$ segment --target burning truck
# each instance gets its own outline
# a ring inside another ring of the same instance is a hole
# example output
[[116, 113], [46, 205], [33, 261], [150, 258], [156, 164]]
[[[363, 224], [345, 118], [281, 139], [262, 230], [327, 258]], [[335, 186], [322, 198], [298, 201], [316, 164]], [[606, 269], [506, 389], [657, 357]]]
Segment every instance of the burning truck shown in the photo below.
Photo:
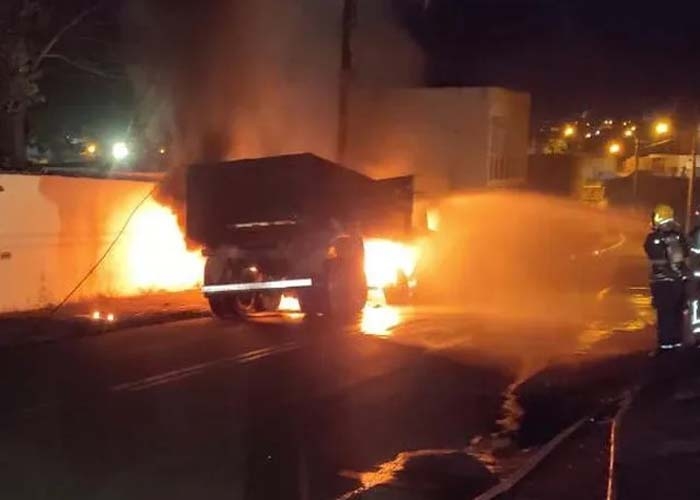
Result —
[[187, 237], [202, 245], [206, 260], [202, 290], [215, 317], [245, 319], [261, 312], [278, 310], [283, 298], [296, 297], [301, 311], [310, 314], [342, 316], [358, 313], [365, 305], [369, 288], [383, 289], [389, 299], [406, 299], [413, 284], [417, 253], [408, 242], [412, 236], [413, 176], [375, 180], [337, 164], [310, 154], [297, 154], [191, 166], [187, 173]]

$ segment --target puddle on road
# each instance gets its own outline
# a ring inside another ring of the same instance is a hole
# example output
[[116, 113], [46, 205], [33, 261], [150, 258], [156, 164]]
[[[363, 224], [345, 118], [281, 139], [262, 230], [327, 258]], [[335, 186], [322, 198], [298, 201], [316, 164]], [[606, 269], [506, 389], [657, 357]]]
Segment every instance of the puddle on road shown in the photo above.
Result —
[[405, 320], [399, 308], [388, 304], [382, 290], [371, 288], [368, 294], [368, 300], [362, 312], [360, 323], [360, 332], [366, 335], [385, 337], [392, 335], [393, 329]]
[[[597, 297], [601, 309], [598, 313], [604, 318], [591, 321], [577, 338], [578, 346], [576, 354], [581, 355], [589, 354], [592, 350], [605, 341], [610, 339], [615, 333], [632, 333], [639, 332], [655, 322], [655, 314], [652, 307], [648, 287], [628, 287], [625, 292], [610, 297], [610, 288], [600, 292]], [[616, 311], [614, 315], [605, 314], [605, 310]]]
[[340, 473], [345, 477], [355, 479], [359, 481], [361, 485], [359, 489], [342, 496], [340, 499], [351, 498], [360, 492], [365, 491], [377, 485], [390, 483], [395, 480], [398, 473], [403, 470], [406, 464], [412, 457], [417, 456], [434, 455], [450, 453], [457, 450], [419, 450], [419, 451], [399, 453], [393, 460], [378, 465], [374, 471], [363, 472], [343, 471]]
[[367, 305], [363, 311], [360, 326], [361, 332], [367, 335], [382, 336], [390, 336], [393, 328], [400, 324], [402, 318], [399, 310], [397, 307], [376, 305], [377, 306]]
[[337, 500], [352, 500], [377, 487], [389, 485], [405, 487], [412, 491], [417, 490], [429, 490], [432, 498], [465, 498], [497, 483], [499, 478], [481, 461], [466, 450], [452, 449], [437, 449], [435, 450], [420, 450], [400, 453], [392, 460], [381, 464], [373, 471], [359, 473], [350, 471], [343, 471], [340, 475], [359, 481], [361, 486], [337, 498]]

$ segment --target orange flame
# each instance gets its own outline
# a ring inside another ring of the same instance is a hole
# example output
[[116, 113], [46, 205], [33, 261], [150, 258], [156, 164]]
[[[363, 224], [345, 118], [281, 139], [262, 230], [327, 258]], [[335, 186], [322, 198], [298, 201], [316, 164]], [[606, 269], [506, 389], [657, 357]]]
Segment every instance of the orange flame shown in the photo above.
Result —
[[383, 288], [396, 283], [400, 271], [409, 279], [414, 275], [419, 255], [419, 251], [415, 245], [384, 239], [366, 239], [364, 243], [365, 251], [365, 270], [368, 286], [372, 288]]
[[[120, 264], [123, 281], [121, 288], [123, 293], [157, 290], [162, 291], [179, 291], [199, 286], [202, 282], [205, 259], [198, 251], [188, 250], [182, 230], [172, 209], [149, 198], [135, 213], [124, 235], [122, 243], [124, 250]], [[365, 270], [369, 288], [382, 288], [396, 283], [400, 271], [410, 280], [414, 274], [419, 254], [417, 246], [410, 244], [384, 239], [368, 239], [364, 241], [365, 249]], [[279, 310], [295, 312], [300, 311], [297, 297], [283, 295]]]
[[279, 311], [288, 312], [300, 312], [301, 310], [300, 304], [298, 298], [291, 296], [286, 295], [282, 295], [278, 309]]
[[148, 290], [177, 291], [195, 287], [201, 284], [203, 276], [204, 258], [199, 251], [191, 251], [187, 249], [184, 236], [174, 212], [169, 208], [149, 198], [134, 215], [124, 235], [125, 255], [124, 266], [127, 279], [126, 287], [130, 290]]

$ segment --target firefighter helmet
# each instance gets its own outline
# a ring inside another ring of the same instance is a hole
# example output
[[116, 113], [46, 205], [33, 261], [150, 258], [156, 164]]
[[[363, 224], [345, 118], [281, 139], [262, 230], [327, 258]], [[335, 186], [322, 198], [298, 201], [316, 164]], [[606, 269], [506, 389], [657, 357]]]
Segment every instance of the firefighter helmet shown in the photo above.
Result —
[[672, 207], [668, 205], [664, 204], [657, 204], [652, 213], [652, 223], [655, 225], [659, 225], [674, 219], [674, 211]]

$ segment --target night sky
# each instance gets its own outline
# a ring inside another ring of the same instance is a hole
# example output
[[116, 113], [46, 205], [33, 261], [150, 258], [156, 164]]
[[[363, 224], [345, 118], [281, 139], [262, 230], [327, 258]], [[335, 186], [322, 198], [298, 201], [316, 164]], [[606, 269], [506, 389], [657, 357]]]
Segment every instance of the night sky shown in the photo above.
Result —
[[[602, 115], [635, 117], [643, 113], [672, 107], [700, 95], [700, 6], [698, 2], [663, 2], [647, 8], [643, 2], [588, 0], [584, 1], [556, 0], [395, 0], [401, 22], [427, 53], [426, 83], [430, 85], [496, 85], [529, 91], [533, 94], [533, 120], [558, 119], [587, 109]], [[69, 0], [66, 4], [80, 5], [83, 0]]]
[[532, 91], [535, 118], [556, 118], [569, 113], [589, 109], [602, 113], [637, 115], [661, 107], [672, 106], [681, 99], [700, 96], [700, 7], [698, 2], [655, 2], [651, 8], [643, 2], [588, 0], [584, 1], [554, 0], [545, 1], [489, 0], [430, 0], [427, 14], [411, 18], [412, 30], [429, 52], [428, 81], [434, 85], [471, 84], [492, 84]]

